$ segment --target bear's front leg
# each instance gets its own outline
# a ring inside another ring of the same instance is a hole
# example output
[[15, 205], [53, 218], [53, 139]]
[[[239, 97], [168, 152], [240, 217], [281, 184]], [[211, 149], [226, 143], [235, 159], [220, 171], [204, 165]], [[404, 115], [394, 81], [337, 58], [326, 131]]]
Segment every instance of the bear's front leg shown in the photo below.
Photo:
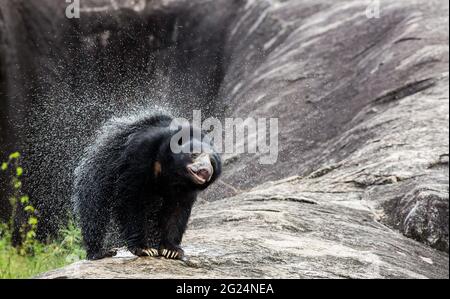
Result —
[[196, 194], [188, 194], [183, 196], [179, 196], [176, 200], [165, 199], [160, 219], [161, 239], [159, 250], [159, 254], [169, 259], [184, 259], [184, 252], [180, 246], [184, 232], [185, 232], [191, 212], [192, 206], [196, 198]]
[[134, 203], [135, 204], [122, 205], [116, 213], [118, 217], [122, 239], [125, 240], [128, 250], [133, 254], [140, 257], [149, 256], [151, 257], [158, 256], [158, 248], [149, 248], [146, 241], [144, 224], [145, 222], [145, 217], [143, 209], [141, 205]]

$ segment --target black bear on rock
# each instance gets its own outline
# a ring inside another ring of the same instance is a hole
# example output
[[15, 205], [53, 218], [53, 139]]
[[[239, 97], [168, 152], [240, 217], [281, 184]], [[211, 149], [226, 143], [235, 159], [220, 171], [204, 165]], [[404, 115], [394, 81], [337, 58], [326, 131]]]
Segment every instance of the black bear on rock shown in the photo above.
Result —
[[[175, 153], [171, 149], [171, 141], [181, 129], [171, 127], [172, 117], [162, 114], [146, 114], [139, 116], [113, 119], [107, 123], [99, 133], [94, 143], [87, 148], [81, 161], [75, 172], [74, 199], [75, 211], [79, 219], [88, 259], [93, 260], [115, 255], [114, 251], [103, 246], [105, 235], [111, 219], [116, 219], [119, 226], [121, 239], [126, 242], [128, 249], [137, 256], [163, 256], [167, 258], [181, 259], [185, 255], [180, 246], [193, 205], [199, 192], [205, 189], [218, 178], [221, 172], [221, 160], [209, 142], [191, 138], [186, 143], [181, 138], [176, 142], [183, 148], [201, 145], [203, 150], [199, 153], [193, 153], [186, 151]], [[189, 127], [192, 136], [194, 129]]]

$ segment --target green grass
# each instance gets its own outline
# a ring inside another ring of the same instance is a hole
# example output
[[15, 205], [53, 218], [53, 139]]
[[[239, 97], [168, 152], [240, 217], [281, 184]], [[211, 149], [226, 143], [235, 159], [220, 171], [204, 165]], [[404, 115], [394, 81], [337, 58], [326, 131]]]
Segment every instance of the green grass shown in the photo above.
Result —
[[[18, 152], [11, 153], [7, 161], [0, 163], [0, 174], [4, 174], [9, 177], [10, 185], [10, 190], [7, 190], [11, 207], [11, 215], [6, 223], [0, 223], [0, 279], [5, 278], [29, 278], [46, 271], [64, 266], [84, 258], [85, 254], [81, 244], [81, 234], [78, 228], [70, 222], [67, 228], [60, 231], [59, 238], [47, 244], [40, 243], [36, 238], [36, 233], [39, 221], [37, 212], [27, 195], [23, 193], [21, 180], [24, 170], [20, 165], [21, 154]], [[22, 223], [19, 231], [22, 242], [20, 248], [14, 248], [11, 244], [11, 237], [13, 229], [13, 223], [20, 208], [26, 216], [26, 221]]]
[[0, 279], [25, 278], [29, 278], [41, 273], [54, 269], [59, 268], [85, 258], [85, 253], [81, 244], [81, 236], [80, 232], [74, 225], [70, 224], [67, 229], [62, 230], [58, 239], [48, 244], [44, 244], [36, 242], [33, 248], [34, 254], [30, 255], [22, 255], [18, 253], [17, 249], [11, 246], [11, 238], [9, 233], [4, 231], [0, 241]]

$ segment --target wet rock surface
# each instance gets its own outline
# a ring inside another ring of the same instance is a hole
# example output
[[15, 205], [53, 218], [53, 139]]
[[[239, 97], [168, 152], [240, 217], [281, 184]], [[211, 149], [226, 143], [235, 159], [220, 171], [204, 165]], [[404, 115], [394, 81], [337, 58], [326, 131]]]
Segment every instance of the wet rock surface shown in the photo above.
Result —
[[[68, 93], [57, 94], [55, 102], [46, 101], [30, 120], [36, 119], [44, 108], [81, 122], [63, 122], [67, 129], [76, 128], [78, 138], [64, 138], [65, 131], [56, 133], [66, 141], [64, 147], [52, 147], [54, 134], [44, 138], [46, 146], [58, 149], [51, 157], [69, 156], [76, 160], [80, 148], [87, 142], [98, 122], [107, 118], [119, 108], [143, 104], [135, 99], [145, 94], [153, 94], [159, 103], [180, 107], [189, 112], [196, 108], [206, 108], [206, 116], [279, 118], [280, 153], [276, 165], [261, 165], [255, 155], [225, 155], [225, 175], [196, 207], [184, 243], [190, 262], [144, 259], [117, 258], [93, 262], [80, 262], [63, 269], [44, 274], [42, 278], [71, 277], [130, 277], [143, 278], [184, 277], [290, 277], [311, 278], [340, 277], [363, 278], [448, 278], [449, 135], [448, 42], [448, 2], [443, 0], [421, 1], [380, 1], [380, 18], [367, 18], [366, 11], [370, 1], [293, 0], [289, 1], [221, 0], [197, 1], [170, 0], [160, 1], [92, 1], [84, 1], [83, 14], [90, 22], [70, 23], [61, 34], [74, 30], [79, 38], [71, 42], [78, 57], [73, 63], [62, 47], [52, 49], [55, 57], [66, 57], [68, 71], [81, 70], [73, 91], [67, 96], [78, 104], [78, 116], [65, 112], [67, 103], [58, 101]], [[95, 74], [89, 67], [92, 57], [101, 57], [102, 74]], [[20, 62], [25, 66], [31, 58], [28, 46], [19, 51]], [[123, 53], [125, 44], [131, 56], [109, 63], [117, 53]], [[51, 195], [63, 201], [65, 191], [59, 184]], [[58, 74], [50, 71], [38, 87], [46, 86]], [[39, 119], [40, 128], [54, 126], [54, 119]], [[142, 71], [135, 67], [142, 63], [141, 57], [152, 57], [143, 64], [152, 66]], [[97, 78], [110, 78], [93, 88], [87, 83]], [[36, 17], [36, 28], [55, 26]], [[0, 11], [17, 12], [2, 1]], [[136, 79], [122, 84], [125, 77], [134, 75]], [[48, 71], [37, 64], [36, 73]], [[42, 195], [50, 189], [42, 185]], [[142, 19], [149, 25], [142, 30]], [[88, 99], [95, 94], [95, 104]], [[69, 177], [60, 180], [70, 183]]]
[[284, 181], [269, 183], [246, 193], [219, 201], [200, 203], [196, 207], [184, 240], [187, 261], [175, 261], [162, 258], [136, 258], [124, 256], [92, 262], [82, 260], [63, 269], [43, 274], [38, 278], [444, 278], [448, 277], [448, 255], [410, 239], [379, 222], [379, 215], [369, 202], [359, 199], [360, 194], [350, 190], [327, 190], [319, 187], [318, 179], [305, 179], [294, 177]]

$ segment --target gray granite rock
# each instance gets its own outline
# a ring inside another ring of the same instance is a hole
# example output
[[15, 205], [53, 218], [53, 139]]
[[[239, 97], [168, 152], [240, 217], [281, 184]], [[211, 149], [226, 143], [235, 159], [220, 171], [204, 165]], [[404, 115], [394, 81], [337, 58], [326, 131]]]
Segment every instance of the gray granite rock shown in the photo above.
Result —
[[448, 254], [436, 250], [408, 238], [378, 221], [379, 215], [367, 200], [359, 200], [360, 194], [359, 189], [352, 191], [352, 187], [330, 190], [319, 188], [320, 178], [312, 179], [295, 177], [282, 181], [269, 183], [237, 196], [213, 202], [206, 202], [196, 206], [184, 242], [188, 261], [174, 261], [161, 258], [137, 258], [126, 255], [94, 262], [81, 261], [62, 269], [43, 274], [37, 278], [259, 278], [448, 278]]

